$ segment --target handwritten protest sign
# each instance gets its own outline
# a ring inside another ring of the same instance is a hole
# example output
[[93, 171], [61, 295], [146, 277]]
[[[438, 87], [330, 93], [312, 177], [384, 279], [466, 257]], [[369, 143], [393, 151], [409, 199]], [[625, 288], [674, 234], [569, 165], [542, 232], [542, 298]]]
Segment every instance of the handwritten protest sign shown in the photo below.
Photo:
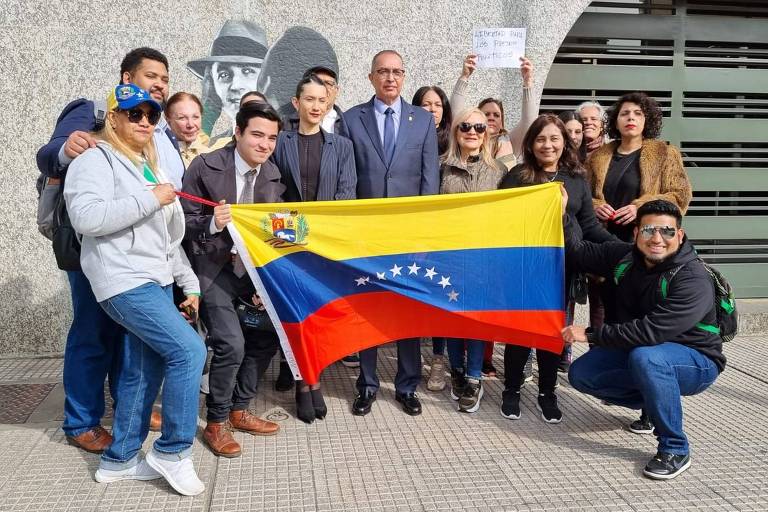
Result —
[[520, 57], [525, 56], [526, 28], [481, 28], [473, 31], [473, 50], [477, 57], [477, 65], [481, 68], [520, 68]]

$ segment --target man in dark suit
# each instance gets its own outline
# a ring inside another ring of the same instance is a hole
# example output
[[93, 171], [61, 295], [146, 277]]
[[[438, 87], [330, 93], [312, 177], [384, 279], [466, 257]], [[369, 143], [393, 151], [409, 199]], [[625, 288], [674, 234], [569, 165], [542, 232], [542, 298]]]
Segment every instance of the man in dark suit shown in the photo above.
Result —
[[[112, 320], [97, 303], [87, 279], [82, 271], [67, 271], [73, 308], [73, 318], [66, 341], [63, 378], [65, 397], [63, 430], [70, 443], [90, 452], [99, 453], [111, 444], [112, 437], [99, 423], [106, 409], [102, 390], [104, 381], [108, 375], [112, 398], [117, 401], [114, 391], [120, 364], [120, 348], [123, 342], [124, 329]], [[69, 103], [60, 114], [50, 141], [38, 150], [36, 160], [40, 175], [37, 186], [42, 187], [45, 179], [50, 186], [62, 183], [70, 163], [86, 150], [97, 145], [93, 132], [101, 129], [106, 118], [106, 98], [96, 101], [80, 98]], [[168, 61], [162, 53], [151, 48], [142, 47], [132, 50], [125, 55], [120, 68], [120, 84], [133, 83], [150, 93], [154, 100], [162, 104], [168, 99]], [[183, 166], [176, 141], [170, 129], [160, 130], [160, 125], [168, 127], [164, 120], [155, 127], [154, 140], [157, 149], [164, 145], [167, 151], [158, 151], [160, 165], [171, 174], [177, 169], [180, 183]], [[152, 412], [151, 430], [159, 430], [161, 418], [157, 412]]]
[[[437, 142], [433, 116], [425, 110], [409, 104], [400, 97], [405, 75], [402, 57], [394, 50], [383, 50], [373, 58], [369, 79], [375, 90], [375, 95], [369, 102], [352, 107], [344, 115], [353, 144], [358, 175], [357, 198], [381, 198], [437, 194], [439, 190], [439, 167]], [[415, 393], [421, 374], [420, 348], [418, 338], [398, 341], [398, 371], [395, 379], [396, 397], [407, 414], [416, 415], [421, 414], [421, 405]], [[353, 405], [353, 414], [362, 415], [369, 413], [380, 384], [376, 375], [377, 349], [374, 347], [360, 352], [361, 370], [357, 383], [358, 395]]]
[[187, 253], [200, 281], [201, 293], [201, 317], [207, 328], [213, 352], [209, 376], [209, 393], [207, 397], [207, 425], [202, 436], [216, 456], [235, 457], [241, 455], [241, 450], [228, 427], [256, 435], [275, 435], [280, 428], [277, 424], [262, 420], [248, 412], [249, 403], [256, 393], [259, 380], [277, 350], [278, 342], [275, 333], [249, 332], [246, 339], [233, 303], [238, 297], [255, 297], [255, 290], [239, 255], [233, 253], [233, 241], [225, 227], [232, 220], [230, 203], [280, 202], [285, 188], [280, 182], [280, 171], [268, 160], [274, 150], [281, 124], [280, 117], [271, 106], [249, 101], [236, 114], [235, 142], [213, 152], [201, 155], [192, 162], [184, 177], [183, 190], [191, 194], [220, 201], [216, 208], [189, 201], [183, 202], [186, 219]]

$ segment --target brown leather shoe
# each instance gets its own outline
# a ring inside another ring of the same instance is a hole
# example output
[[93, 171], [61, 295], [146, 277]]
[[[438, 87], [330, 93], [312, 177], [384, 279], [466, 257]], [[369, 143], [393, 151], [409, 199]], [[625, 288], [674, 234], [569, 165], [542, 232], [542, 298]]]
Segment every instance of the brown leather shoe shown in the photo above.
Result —
[[162, 423], [162, 416], [160, 412], [153, 409], [151, 413], [150, 421], [149, 430], [153, 432], [157, 432], [161, 431]]
[[229, 421], [233, 429], [245, 432], [254, 435], [261, 435], [266, 436], [275, 435], [280, 430], [280, 426], [276, 423], [259, 418], [246, 410], [232, 410], [229, 415]]
[[213, 453], [217, 455], [232, 458], [237, 457], [241, 455], [241, 447], [234, 438], [226, 422], [208, 422], [203, 432], [203, 438]]
[[103, 427], [98, 426], [77, 436], [66, 436], [67, 442], [88, 452], [93, 453], [100, 454], [111, 444], [113, 439], [110, 433], [106, 431]]

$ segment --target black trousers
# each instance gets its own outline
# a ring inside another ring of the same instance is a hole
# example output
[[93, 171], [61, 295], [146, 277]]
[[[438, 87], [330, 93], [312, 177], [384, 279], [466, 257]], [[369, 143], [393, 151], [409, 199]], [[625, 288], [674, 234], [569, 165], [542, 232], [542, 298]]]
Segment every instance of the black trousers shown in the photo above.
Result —
[[[396, 393], [403, 394], [415, 392], [418, 384], [421, 379], [421, 361], [420, 338], [409, 338], [397, 342], [397, 371], [394, 382]], [[375, 394], [379, 388], [379, 380], [377, 374], [377, 361], [378, 347], [373, 347], [359, 352], [360, 362], [360, 373], [356, 383], [357, 390], [361, 394]]]
[[270, 364], [279, 344], [277, 334], [258, 331], [243, 332], [233, 302], [237, 297], [254, 293], [254, 286], [247, 275], [240, 278], [234, 275], [231, 265], [226, 265], [203, 296], [200, 310], [201, 318], [208, 329], [209, 340], [213, 353], [210, 365], [209, 380], [209, 393], [206, 400], [208, 421], [221, 422], [227, 419], [230, 411], [247, 409], [251, 399], [255, 397], [259, 381]]
[[[505, 375], [505, 392], [518, 392], [520, 389], [525, 365], [531, 349], [529, 347], [507, 344], [505, 347], [504, 357]], [[547, 351], [536, 349], [536, 355], [539, 372], [539, 380], [538, 384], [540, 393], [553, 393], [557, 382], [557, 370], [561, 355]]]

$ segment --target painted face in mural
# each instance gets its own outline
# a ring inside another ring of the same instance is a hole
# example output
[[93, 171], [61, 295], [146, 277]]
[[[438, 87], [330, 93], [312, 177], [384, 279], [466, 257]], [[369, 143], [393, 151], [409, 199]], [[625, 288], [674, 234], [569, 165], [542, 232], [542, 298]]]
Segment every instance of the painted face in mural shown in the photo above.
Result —
[[393, 53], [384, 53], [377, 57], [373, 63], [369, 79], [374, 87], [377, 98], [389, 105], [393, 104], [399, 97], [404, 83], [404, 78], [405, 72], [401, 58], [397, 55]]
[[226, 114], [230, 119], [234, 120], [239, 109], [240, 99], [245, 93], [256, 89], [261, 68], [255, 65], [236, 64], [223, 62], [213, 62], [211, 70], [215, 90], [221, 101], [222, 107], [222, 112]]

